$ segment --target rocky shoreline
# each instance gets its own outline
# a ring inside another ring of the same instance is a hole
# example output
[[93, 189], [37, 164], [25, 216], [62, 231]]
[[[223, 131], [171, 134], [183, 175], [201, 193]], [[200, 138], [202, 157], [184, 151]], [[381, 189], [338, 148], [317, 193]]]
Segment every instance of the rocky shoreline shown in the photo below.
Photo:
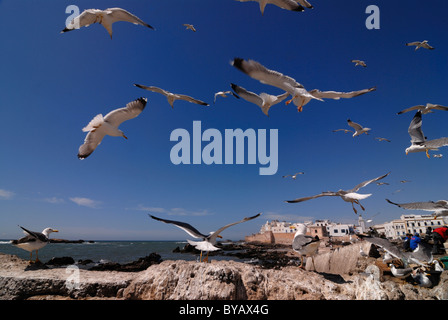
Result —
[[[88, 270], [71, 260], [59, 258], [40, 265], [30, 265], [28, 261], [19, 258], [13, 255], [0, 254], [0, 300], [172, 300], [444, 300], [448, 299], [448, 271], [443, 271], [439, 276], [435, 285], [429, 288], [392, 277], [386, 270], [382, 270], [378, 260], [373, 253], [368, 257], [362, 257], [359, 253], [361, 248], [365, 252], [372, 252], [372, 244], [360, 242], [333, 251], [320, 254], [314, 258], [315, 265], [308, 258], [305, 270], [298, 267], [298, 256], [292, 256], [287, 247], [254, 245], [244, 250], [227, 247], [225, 253], [232, 255], [253, 255], [254, 259], [252, 263], [246, 263], [231, 261], [217, 261], [210, 257], [211, 263], [201, 263], [193, 261], [164, 261], [155, 253], [129, 264], [122, 265], [114, 263]], [[373, 272], [369, 275], [364, 272], [373, 265], [379, 273]]]

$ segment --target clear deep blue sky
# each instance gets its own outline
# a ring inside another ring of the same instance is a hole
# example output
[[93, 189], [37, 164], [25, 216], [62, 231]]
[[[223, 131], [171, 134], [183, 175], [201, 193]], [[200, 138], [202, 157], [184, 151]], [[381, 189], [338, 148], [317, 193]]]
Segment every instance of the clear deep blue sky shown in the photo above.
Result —
[[[376, 223], [392, 220], [405, 213], [421, 213], [402, 210], [387, 203], [384, 198], [399, 202], [447, 199], [448, 153], [441, 159], [427, 159], [424, 153], [404, 155], [410, 141], [407, 129], [414, 113], [395, 115], [401, 109], [428, 102], [447, 105], [448, 38], [447, 1], [356, 1], [310, 0], [315, 8], [301, 13], [290, 12], [268, 4], [263, 17], [256, 2], [241, 3], [233, 0], [184, 0], [68, 1], [57, 0], [34, 1], [0, 0], [0, 124], [0, 238], [12, 239], [22, 236], [18, 224], [37, 231], [49, 226], [61, 230], [57, 237], [70, 239], [177, 240], [189, 237], [182, 231], [148, 218], [147, 213], [170, 219], [189, 222], [205, 233], [262, 211], [263, 217], [225, 230], [224, 238], [241, 239], [247, 234], [255, 233], [266, 220], [299, 221], [321, 219], [353, 223], [358, 219], [350, 205], [338, 198], [321, 198], [298, 204], [288, 204], [283, 201], [331, 190], [348, 189], [363, 181], [391, 172], [386, 186], [370, 185], [360, 191], [374, 194], [362, 202], [366, 209], [364, 217], [374, 217]], [[182, 127], [191, 133], [194, 120], [200, 120], [204, 129], [279, 129], [278, 173], [270, 176], [259, 176], [259, 165], [172, 165], [170, 132]], [[215, 91], [229, 90], [231, 81], [254, 92], [282, 93], [279, 89], [261, 84], [228, 64], [234, 57], [257, 60], [268, 67], [293, 77], [308, 89], [351, 91], [377, 86], [377, 91], [353, 99], [312, 101], [299, 114], [294, 106], [282, 103], [271, 108], [268, 119], [256, 105], [232, 97], [213, 100]], [[104, 114], [141, 96], [148, 97], [148, 105], [139, 117], [120, 125], [129, 140], [108, 136], [90, 157], [82, 161], [75, 156], [86, 135], [80, 130], [98, 113]], [[79, 9], [121, 7], [135, 14], [157, 30], [122, 22], [115, 23], [112, 41], [103, 26], [96, 25], [60, 35], [68, 15], [65, 11], [68, 5], [78, 5]], [[210, 103], [209, 108], [177, 100], [172, 110], [163, 96], [134, 87], [134, 83], [158, 86], [173, 92], [187, 94]], [[448, 113], [440, 111], [423, 117], [423, 131], [430, 139], [448, 136]], [[347, 118], [373, 129], [370, 136], [353, 137], [333, 129], [347, 128]], [[365, 25], [367, 5], [377, 5], [380, 10], [380, 30], [368, 30]], [[416, 51], [404, 43], [425, 39], [437, 49]], [[298, 171], [306, 172], [295, 181], [281, 177]], [[355, 67], [351, 59], [366, 60], [367, 68]], [[186, 30], [183, 23], [192, 23], [198, 32]], [[378, 142], [374, 137], [385, 137], [393, 142]], [[399, 183], [404, 179], [413, 181], [406, 184]]]

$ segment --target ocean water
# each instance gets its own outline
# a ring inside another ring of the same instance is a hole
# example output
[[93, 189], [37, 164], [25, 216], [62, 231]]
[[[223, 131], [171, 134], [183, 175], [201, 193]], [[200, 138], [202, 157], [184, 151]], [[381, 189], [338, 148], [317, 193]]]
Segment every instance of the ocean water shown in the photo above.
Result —
[[[54, 257], [72, 257], [75, 262], [89, 259], [96, 263], [105, 262], [117, 262], [121, 264], [128, 263], [149, 255], [154, 252], [160, 255], [163, 260], [179, 260], [194, 261], [198, 259], [198, 255], [187, 253], [175, 253], [171, 252], [177, 247], [182, 248], [188, 243], [181, 241], [96, 241], [93, 243], [50, 243], [39, 251], [39, 261], [46, 262]], [[11, 245], [9, 240], [0, 240], [0, 253], [10, 254], [15, 255], [23, 259], [29, 259], [29, 252]], [[232, 260], [239, 261], [239, 259], [232, 257], [215, 255], [210, 259], [219, 260]], [[35, 258], [35, 252], [33, 252], [33, 261]]]

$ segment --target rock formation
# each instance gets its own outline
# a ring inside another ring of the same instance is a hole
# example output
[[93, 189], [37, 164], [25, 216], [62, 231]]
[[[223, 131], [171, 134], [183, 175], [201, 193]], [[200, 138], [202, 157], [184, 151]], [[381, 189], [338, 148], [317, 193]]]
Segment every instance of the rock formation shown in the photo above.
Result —
[[147, 300], [334, 300], [411, 300], [448, 299], [448, 271], [442, 271], [438, 284], [432, 288], [424, 288], [390, 277], [379, 277], [372, 275], [362, 275], [367, 266], [371, 266], [377, 259], [370, 257], [360, 257], [360, 248], [369, 253], [370, 247], [365, 242], [361, 242], [353, 245], [343, 247], [331, 253], [325, 253], [315, 257], [315, 266], [312, 265], [311, 258], [307, 260], [306, 271], [294, 265], [272, 268], [232, 261], [220, 261], [214, 260], [210, 263], [202, 263], [191, 261], [155, 261], [156, 256], [140, 260], [140, 264], [149, 263], [140, 270], [134, 272], [85, 270], [75, 265], [61, 266], [47, 265], [43, 266], [31, 265], [26, 261], [12, 255], [0, 254], [0, 299], [6, 300], [29, 299], [114, 299]]

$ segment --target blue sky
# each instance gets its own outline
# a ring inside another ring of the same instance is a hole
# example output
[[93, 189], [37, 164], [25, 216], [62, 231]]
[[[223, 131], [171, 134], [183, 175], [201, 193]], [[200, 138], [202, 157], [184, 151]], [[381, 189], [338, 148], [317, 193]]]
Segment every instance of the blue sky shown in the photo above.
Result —
[[[257, 3], [228, 0], [190, 0], [63, 1], [59, 0], [33, 1], [1, 0], [0, 5], [0, 64], [0, 120], [2, 131], [0, 139], [0, 238], [10, 239], [22, 236], [18, 224], [37, 231], [49, 226], [61, 230], [57, 237], [69, 239], [120, 240], [179, 240], [187, 237], [180, 229], [148, 219], [147, 213], [170, 219], [189, 222], [205, 233], [262, 211], [263, 217], [225, 230], [224, 238], [241, 239], [247, 234], [255, 233], [266, 220], [277, 219], [291, 221], [322, 219], [354, 223], [357, 218], [350, 205], [338, 198], [321, 198], [298, 204], [288, 204], [283, 201], [326, 191], [350, 188], [363, 181], [391, 172], [385, 180], [389, 186], [370, 185], [361, 192], [374, 194], [362, 202], [366, 209], [365, 217], [374, 216], [377, 223], [394, 219], [407, 212], [385, 202], [385, 197], [397, 202], [447, 199], [447, 157], [427, 159], [423, 153], [404, 155], [410, 141], [407, 129], [414, 113], [395, 115], [401, 109], [426, 102], [448, 105], [446, 90], [448, 83], [447, 2], [426, 0], [424, 7], [418, 1], [311, 1], [315, 8], [298, 14], [269, 5], [262, 16]], [[170, 159], [170, 150], [176, 143], [169, 140], [172, 130], [183, 128], [191, 133], [194, 120], [201, 121], [203, 129], [279, 129], [278, 173], [270, 176], [258, 175], [259, 165], [173, 165]], [[268, 119], [256, 105], [232, 97], [213, 100], [215, 92], [229, 89], [232, 82], [255, 92], [282, 93], [279, 89], [259, 83], [228, 64], [235, 57], [256, 60], [268, 67], [293, 77], [308, 89], [351, 91], [377, 86], [377, 91], [352, 99], [311, 101], [300, 114], [293, 105], [279, 104], [271, 108]], [[141, 96], [148, 97], [148, 105], [139, 117], [120, 125], [129, 140], [108, 136], [90, 157], [81, 161], [75, 156], [86, 135], [81, 130], [98, 113], [104, 114]], [[132, 12], [157, 30], [123, 22], [115, 23], [112, 41], [103, 26], [96, 25], [60, 35], [68, 15], [65, 11], [68, 5], [77, 5], [80, 9], [120, 7]], [[187, 94], [210, 103], [209, 108], [177, 100], [172, 110], [164, 96], [134, 87], [134, 83], [157, 86], [173, 92]], [[448, 136], [447, 113], [440, 111], [423, 117], [423, 130], [429, 139]], [[371, 135], [354, 138], [333, 129], [347, 128], [347, 118], [373, 129]], [[380, 30], [368, 30], [365, 25], [367, 6], [374, 4], [380, 9]], [[407, 47], [404, 43], [426, 39], [437, 49], [431, 51]], [[298, 170], [306, 173], [295, 180], [281, 178]], [[366, 60], [367, 68], [355, 67], [351, 59]], [[192, 23], [198, 32], [186, 30], [183, 23]], [[393, 142], [378, 142], [374, 137], [385, 137]], [[406, 184], [399, 183], [404, 179], [413, 181]]]

